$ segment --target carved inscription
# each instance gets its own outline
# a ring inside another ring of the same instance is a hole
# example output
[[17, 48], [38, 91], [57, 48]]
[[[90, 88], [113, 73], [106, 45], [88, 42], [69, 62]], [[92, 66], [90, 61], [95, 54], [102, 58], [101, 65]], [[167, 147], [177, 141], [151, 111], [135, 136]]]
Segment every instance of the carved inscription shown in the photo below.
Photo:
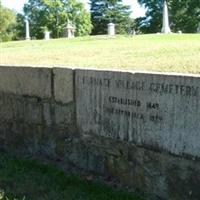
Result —
[[103, 78], [90, 77], [84, 76], [82, 80], [83, 84], [91, 85], [96, 86], [100, 86], [109, 88], [111, 83], [111, 80], [106, 78], [101, 79]]
[[[159, 115], [158, 114], [154, 115], [147, 116], [148, 113], [145, 113], [147, 114], [137, 111], [139, 110], [134, 111], [128, 110], [128, 107], [127, 110], [119, 108], [111, 107], [104, 107], [104, 111], [110, 114], [128, 117], [130, 117], [133, 119], [139, 119], [143, 121], [143, 122], [148, 120], [156, 123], [161, 122], [163, 119], [163, 117]], [[140, 100], [130, 99], [125, 99], [112, 96], [110, 96], [109, 99], [109, 103], [116, 105], [132, 106], [137, 107], [145, 106], [145, 103], [144, 106]], [[148, 102], [146, 104], [146, 110], [159, 110], [160, 105], [158, 103]]]
[[148, 85], [143, 81], [134, 81], [116, 80], [112, 80], [108, 78], [100, 78], [89, 76], [83, 76], [82, 79], [82, 83], [88, 85], [103, 87], [110, 88], [111, 86], [116, 89], [136, 90], [137, 91], [148, 91], [152, 93], [164, 94], [168, 94], [185, 96], [198, 97], [199, 95], [199, 87], [192, 86], [186, 85], [171, 84], [161, 83], [155, 83], [153, 82]]
[[128, 81], [120, 80], [116, 80], [115, 82], [116, 88], [118, 88], [130, 90], [136, 90], [143, 91], [145, 88], [145, 82], [137, 81], [133, 82], [135, 81]]
[[141, 102], [139, 100], [135, 99], [127, 99], [121, 98], [110, 96], [109, 98], [109, 102], [113, 104], [126, 105], [134, 106], [138, 107], [141, 106]]
[[199, 87], [190, 86], [186, 85], [176, 85], [172, 84], [156, 83], [151, 83], [149, 87], [150, 92], [152, 92], [162, 94], [172, 94], [186, 96], [193, 96], [195, 97], [199, 95]]
[[[189, 97], [199, 97], [199, 87], [189, 85], [185, 85], [171, 84], [151, 82], [148, 84], [144, 81], [136, 81], [124, 80], [118, 79], [120, 80], [115, 80], [108, 78], [104, 78], [88, 76], [83, 76], [82, 81], [83, 85], [90, 85], [96, 87], [111, 88], [114, 90], [127, 90], [127, 94], [131, 90], [139, 92], [149, 92], [150, 94], [169, 95], [179, 95]], [[118, 96], [114, 96], [110, 95], [106, 101], [106, 105], [104, 105], [104, 111], [110, 115], [122, 116], [128, 118], [139, 120], [144, 123], [148, 121], [156, 123], [161, 123], [164, 119], [161, 113], [162, 106], [159, 102], [155, 102], [147, 101], [144, 99], [130, 98], [126, 98]], [[94, 113], [94, 118], [97, 123], [100, 121], [96, 119], [96, 113]], [[100, 116], [98, 119], [102, 118]]]
[[108, 71], [86, 70], [77, 70], [75, 76], [76, 113], [78, 130], [82, 134], [99, 136], [105, 138], [109, 138], [122, 141], [126, 141], [145, 148], [150, 148], [164, 150], [176, 155], [189, 155], [200, 156], [200, 136], [199, 132], [200, 128], [200, 75], [176, 75], [152, 73], [142, 73], [120, 72]]
[[152, 109], [159, 110], [159, 103], [146, 102], [148, 103], [146, 103], [146, 108], [148, 109]]
[[116, 109], [112, 107], [110, 107], [112, 108], [108, 107], [103, 108], [106, 109], [104, 110], [110, 114], [120, 115], [133, 118], [135, 119], [139, 119], [144, 120], [145, 118], [143, 113], [140, 113], [127, 110], [120, 109]]

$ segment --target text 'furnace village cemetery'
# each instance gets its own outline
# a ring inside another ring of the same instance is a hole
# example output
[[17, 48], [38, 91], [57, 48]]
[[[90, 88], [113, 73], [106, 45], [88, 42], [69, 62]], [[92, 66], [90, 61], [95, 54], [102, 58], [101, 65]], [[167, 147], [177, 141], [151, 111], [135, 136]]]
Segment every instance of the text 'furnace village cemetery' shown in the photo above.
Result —
[[[146, 196], [152, 199], [172, 199], [176, 195], [178, 200], [197, 200], [199, 196], [200, 170], [199, 160], [200, 156], [200, 100], [199, 95], [200, 77], [189, 75], [154, 73], [140, 73], [116, 71], [90, 70], [63, 68], [2, 67], [0, 69], [0, 114], [1, 118], [0, 125], [0, 146], [5, 150], [27, 155], [38, 155], [62, 162], [72, 164], [85, 171], [111, 177], [118, 180], [122, 183], [136, 189]], [[174, 189], [174, 185], [179, 186]]]
[[[189, 77], [157, 75], [152, 74], [138, 73], [133, 74], [129, 73], [106, 72], [78, 71], [77, 74], [77, 112], [78, 126], [81, 127], [81, 132], [90, 133], [137, 143], [139, 145], [144, 145], [153, 146], [165, 149], [173, 153], [180, 154], [184, 153], [196, 156], [200, 155], [200, 145], [198, 141], [191, 145], [191, 138], [196, 136], [200, 139], [197, 134], [200, 127], [198, 122], [199, 116], [199, 81]], [[91, 113], [88, 115], [85, 113]]]
[[[35, 27], [40, 29], [40, 39], [60, 38], [49, 41], [24, 41], [28, 50], [23, 52], [22, 62], [28, 57], [44, 64], [46, 60], [54, 60], [50, 67], [43, 67], [4, 66], [0, 66], [0, 148], [4, 151], [11, 152], [22, 155], [47, 158], [63, 166], [71, 167], [79, 172], [89, 173], [114, 180], [137, 191], [149, 199], [156, 200], [200, 200], [200, 194], [200, 75], [150, 72], [121, 71], [121, 66], [127, 67], [127, 63], [132, 65], [139, 56], [142, 61], [141, 67], [149, 62], [150, 69], [155, 70], [154, 64], [161, 65], [165, 71], [169, 57], [173, 61], [168, 64], [169, 69], [176, 71], [174, 61], [179, 56], [180, 69], [185, 68], [199, 49], [196, 38], [190, 46], [196, 46], [189, 53], [188, 35], [172, 34], [173, 30], [182, 33], [170, 20], [169, 10], [172, 6], [169, 1], [163, 0], [160, 12], [161, 16], [158, 34], [146, 36], [137, 36], [142, 32], [131, 27], [126, 36], [117, 36], [119, 25], [110, 17], [101, 36], [74, 38], [79, 31], [86, 31], [83, 35], [90, 34], [90, 27], [80, 27], [74, 22], [66, 18], [55, 35], [55, 30], [50, 30], [47, 26]], [[39, 39], [32, 34], [34, 24], [31, 20], [31, 14], [22, 19], [25, 26], [24, 40]], [[89, 69], [89, 64], [98, 63], [103, 69], [102, 60], [108, 61], [110, 67], [118, 64], [120, 71]], [[74, 58], [80, 62], [75, 63], [75, 67], [54, 67], [61, 57], [62, 62], [73, 64]], [[21, 42], [16, 44], [16, 59], [22, 50]], [[9, 43], [4, 49], [13, 53], [12, 48]], [[199, 74], [198, 55], [194, 63]], [[77, 68], [84, 62], [88, 69]], [[83, 9], [84, 16], [82, 20], [89, 16]], [[200, 23], [196, 30], [200, 33]], [[62, 39], [59, 37], [70, 38], [72, 40]], [[96, 60], [90, 63], [90, 58]], [[148, 46], [151, 39], [151, 47]], [[112, 58], [115, 61], [109, 62]], [[126, 63], [126, 59], [131, 59]], [[181, 46], [177, 46], [176, 42]]]

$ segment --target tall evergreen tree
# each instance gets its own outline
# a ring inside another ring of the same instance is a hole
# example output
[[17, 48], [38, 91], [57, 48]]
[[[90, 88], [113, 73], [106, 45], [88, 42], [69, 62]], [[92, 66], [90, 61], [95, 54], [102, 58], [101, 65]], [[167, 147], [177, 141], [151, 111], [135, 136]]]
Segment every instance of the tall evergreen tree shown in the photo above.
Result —
[[122, 0], [90, 0], [91, 9], [90, 7], [91, 14], [91, 18], [93, 26], [92, 34], [96, 35], [97, 34], [103, 34], [107, 33], [107, 24], [111, 22], [115, 24], [116, 26], [116, 32], [120, 34], [122, 34], [126, 33], [128, 29], [133, 23], [133, 19], [130, 18], [131, 11], [130, 10], [130, 6], [124, 5], [122, 4]]
[[[200, 20], [200, 0], [167, 0], [169, 11], [170, 24], [172, 31], [176, 32], [176, 31], [180, 30], [184, 32], [196, 32], [198, 23]], [[146, 16], [141, 18], [138, 18], [137, 21], [141, 31], [147, 33], [151, 33], [160, 32], [162, 25], [162, 18], [163, 4], [164, 0], [139, 0], [137, 1], [147, 9]]]
[[162, 18], [163, 4], [163, 0], [139, 0], [137, 1], [147, 9], [145, 17], [138, 18], [136, 21], [136, 22], [140, 28], [141, 31], [145, 33], [152, 33], [159, 32], [161, 31], [162, 23]]

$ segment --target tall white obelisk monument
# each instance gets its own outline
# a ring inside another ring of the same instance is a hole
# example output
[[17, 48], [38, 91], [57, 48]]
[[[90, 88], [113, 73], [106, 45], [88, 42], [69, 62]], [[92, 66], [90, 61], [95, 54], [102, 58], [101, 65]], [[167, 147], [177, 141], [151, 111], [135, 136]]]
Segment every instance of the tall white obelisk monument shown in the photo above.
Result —
[[26, 32], [26, 38], [24, 39], [29, 40], [30, 40], [30, 33], [29, 24], [28, 17], [25, 18]]
[[170, 28], [169, 23], [168, 8], [166, 0], [164, 0], [163, 13], [163, 23], [162, 27], [161, 32], [167, 34], [167, 33], [171, 33], [171, 32]]

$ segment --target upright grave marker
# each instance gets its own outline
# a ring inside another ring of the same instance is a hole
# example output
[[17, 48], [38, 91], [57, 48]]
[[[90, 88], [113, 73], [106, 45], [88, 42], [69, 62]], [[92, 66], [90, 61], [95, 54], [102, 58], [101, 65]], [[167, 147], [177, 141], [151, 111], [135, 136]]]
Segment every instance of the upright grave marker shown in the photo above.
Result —
[[44, 38], [45, 40], [49, 40], [50, 38], [50, 33], [52, 32], [48, 31], [44, 31]]
[[69, 22], [66, 27], [64, 29], [64, 37], [70, 38], [74, 38], [75, 34], [74, 36], [75, 32], [75, 29]]
[[200, 33], [200, 23], [199, 21], [197, 29], [197, 33]]
[[171, 33], [171, 32], [170, 28], [169, 23], [168, 8], [166, 0], [164, 1], [163, 12], [163, 22], [161, 32], [166, 34], [167, 33]]
[[108, 35], [110, 36], [114, 36], [115, 34], [115, 24], [111, 23], [109, 23], [108, 26]]
[[25, 24], [26, 30], [25, 28], [26, 34], [25, 40], [26, 38], [26, 40], [30, 40], [30, 30], [28, 17], [26, 17], [25, 20]]

